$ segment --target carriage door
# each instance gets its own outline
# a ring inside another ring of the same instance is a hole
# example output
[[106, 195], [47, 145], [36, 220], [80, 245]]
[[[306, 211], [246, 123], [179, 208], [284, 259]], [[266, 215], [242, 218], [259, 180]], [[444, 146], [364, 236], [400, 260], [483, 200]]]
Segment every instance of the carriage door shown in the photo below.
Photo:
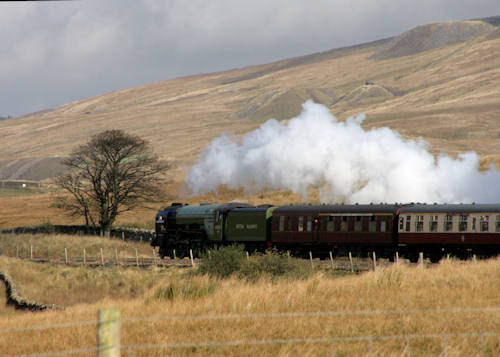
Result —
[[312, 236], [312, 241], [316, 243], [319, 242], [320, 238], [319, 236], [320, 234], [320, 220], [318, 215], [312, 217], [312, 232], [313, 238]]
[[216, 212], [215, 210], [215, 215], [214, 234], [214, 239], [220, 241], [222, 241], [224, 237], [224, 228], [223, 226], [224, 222], [223, 217], [223, 213], [221, 210], [217, 210]]

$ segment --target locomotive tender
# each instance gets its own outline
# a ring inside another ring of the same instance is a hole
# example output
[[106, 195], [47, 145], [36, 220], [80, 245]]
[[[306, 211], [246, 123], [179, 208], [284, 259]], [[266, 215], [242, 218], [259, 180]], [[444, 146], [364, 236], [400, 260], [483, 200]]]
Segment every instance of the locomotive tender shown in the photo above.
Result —
[[186, 256], [191, 248], [197, 256], [206, 249], [230, 244], [242, 244], [250, 251], [262, 251], [269, 247], [290, 251], [296, 255], [304, 255], [311, 250], [316, 255], [325, 255], [329, 252], [344, 255], [350, 252], [361, 257], [374, 251], [381, 257], [393, 259], [396, 252], [402, 257], [417, 261], [419, 252], [423, 252], [433, 261], [438, 261], [443, 255], [450, 254], [463, 258], [475, 254], [485, 257], [500, 254], [500, 204], [379, 204], [347, 205], [341, 204], [327, 205], [253, 206], [243, 203], [232, 202], [223, 204], [203, 204], [192, 206], [175, 203], [156, 214], [156, 236], [150, 245], [158, 246], [160, 257], [173, 256], [174, 248], [178, 257]]

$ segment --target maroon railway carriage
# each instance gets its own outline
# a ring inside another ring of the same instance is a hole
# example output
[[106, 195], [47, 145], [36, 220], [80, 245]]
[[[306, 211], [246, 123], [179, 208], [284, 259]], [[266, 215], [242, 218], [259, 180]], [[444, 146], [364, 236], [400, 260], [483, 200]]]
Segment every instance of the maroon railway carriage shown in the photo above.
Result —
[[496, 255], [500, 252], [500, 204], [416, 204], [403, 207], [400, 210], [398, 229], [398, 250], [403, 253], [407, 252], [411, 258], [416, 259], [414, 254], [417, 250], [422, 252], [436, 262], [445, 254], [450, 254], [465, 258], [473, 254], [486, 257]]
[[354, 254], [363, 255], [375, 250], [379, 256], [392, 258], [397, 244], [398, 205], [382, 204], [348, 205], [340, 204], [336, 205], [282, 206], [275, 209], [272, 213], [271, 238], [272, 244], [280, 249], [288, 250], [305, 253], [311, 251], [318, 253], [326, 253], [331, 252], [345, 254], [348, 250]]

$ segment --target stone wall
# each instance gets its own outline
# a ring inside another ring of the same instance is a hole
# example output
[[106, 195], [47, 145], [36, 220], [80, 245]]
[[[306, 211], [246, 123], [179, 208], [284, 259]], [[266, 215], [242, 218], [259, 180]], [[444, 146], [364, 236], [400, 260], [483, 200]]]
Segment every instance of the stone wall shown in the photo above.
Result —
[[[45, 224], [45, 225], [34, 227], [18, 227], [9, 229], [1, 230], [0, 233], [29, 234], [58, 234], [81, 235], [94, 235], [99, 236], [100, 232], [98, 228], [94, 230], [92, 227], [78, 226], [57, 225]], [[117, 227], [112, 229], [110, 233], [111, 237], [119, 238], [130, 241], [138, 241], [148, 243], [154, 238], [155, 233], [153, 230], [131, 229]]]

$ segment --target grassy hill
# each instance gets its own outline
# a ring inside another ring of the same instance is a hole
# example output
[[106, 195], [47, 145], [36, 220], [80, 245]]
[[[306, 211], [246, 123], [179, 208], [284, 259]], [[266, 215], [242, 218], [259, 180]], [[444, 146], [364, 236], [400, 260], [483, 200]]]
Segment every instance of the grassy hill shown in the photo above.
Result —
[[455, 22], [437, 23], [422, 25], [408, 31], [393, 39], [385, 46], [371, 57], [377, 59], [387, 59], [416, 54], [425, 51], [449, 45], [464, 42], [479, 37], [489, 35], [494, 29], [492, 25], [482, 21], [465, 21], [461, 22]]
[[[301, 104], [308, 98], [324, 104], [341, 120], [361, 112], [366, 112], [365, 127], [388, 126], [411, 138], [421, 136], [432, 144], [434, 152], [444, 151], [453, 154], [474, 149], [486, 160], [500, 158], [500, 149], [497, 144], [500, 131], [497, 122], [500, 112], [500, 40], [494, 17], [481, 21], [426, 25], [424, 33], [437, 33], [438, 40], [431, 36], [433, 46], [424, 46], [411, 53], [397, 52], [397, 56], [386, 56], [382, 59], [373, 59], [404, 38], [423, 39], [422, 29], [417, 28], [395, 38], [230, 71], [180, 78], [117, 91], [82, 100], [10, 120], [0, 121], [0, 178], [42, 180], [59, 172], [61, 158], [67, 155], [75, 145], [85, 142], [89, 136], [106, 129], [124, 128], [151, 141], [157, 153], [176, 164], [168, 179], [180, 182], [205, 145], [223, 132], [233, 132], [239, 135], [255, 128], [269, 118], [286, 119], [299, 113]], [[366, 80], [374, 85], [365, 86]]]

